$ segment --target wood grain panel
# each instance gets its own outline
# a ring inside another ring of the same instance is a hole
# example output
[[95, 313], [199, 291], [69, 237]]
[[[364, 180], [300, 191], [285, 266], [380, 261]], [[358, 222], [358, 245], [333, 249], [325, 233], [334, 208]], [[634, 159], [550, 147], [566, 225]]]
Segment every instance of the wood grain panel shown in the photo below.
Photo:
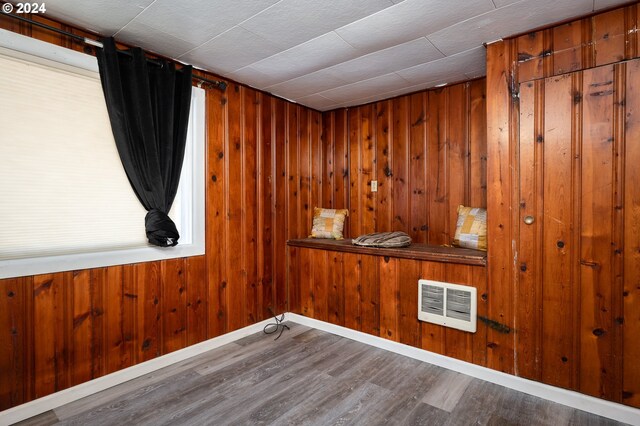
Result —
[[[547, 383], [570, 388], [574, 386], [572, 373], [577, 363], [576, 357], [573, 351], [575, 331], [573, 316], [575, 308], [573, 267], [575, 247], [571, 237], [571, 231], [574, 226], [573, 222], [572, 201], [574, 192], [573, 183], [573, 172], [575, 152], [573, 141], [573, 127], [575, 115], [575, 105], [579, 106], [579, 89], [575, 91], [571, 74], [545, 80], [544, 99], [539, 101], [544, 104], [544, 128], [543, 137], [544, 153], [542, 158], [538, 155], [537, 166], [543, 168], [543, 193], [540, 201], [544, 203], [544, 216], [540, 217], [539, 211], [535, 214], [542, 220], [543, 237], [535, 246], [542, 249], [542, 258], [533, 260], [532, 265], [542, 266], [541, 276], [536, 276], [533, 285], [537, 286], [542, 282], [542, 380]], [[521, 245], [525, 245], [523, 237], [521, 230]], [[559, 328], [558, 324], [567, 324]]]
[[288, 190], [287, 136], [286, 127], [288, 123], [286, 113], [286, 103], [279, 99], [273, 99], [273, 105], [274, 112], [273, 119], [273, 135], [274, 139], [273, 156], [274, 172], [273, 179], [274, 204], [273, 208], [274, 212], [273, 224], [274, 230], [273, 246], [274, 276], [273, 284], [275, 295], [275, 312], [285, 312], [287, 308], [286, 281], [286, 264], [278, 259], [284, 259], [286, 254], [285, 250], [287, 237], [288, 213]]
[[626, 85], [625, 144], [624, 157], [625, 161], [624, 176], [624, 197], [625, 203], [624, 210], [624, 266], [623, 275], [624, 279], [623, 292], [623, 350], [622, 354], [616, 354], [618, 359], [622, 357], [622, 392], [622, 402], [640, 408], [640, 345], [638, 345], [638, 336], [640, 336], [640, 297], [640, 226], [640, 186], [635, 183], [640, 181], [640, 146], [640, 89], [640, 61], [634, 61], [627, 64], [626, 69]]
[[[541, 269], [539, 244], [542, 226], [539, 220], [528, 226], [521, 226], [519, 230], [518, 265], [518, 284], [515, 295], [515, 303], [522, 301], [534, 301], [534, 303], [526, 303], [516, 312], [515, 325], [518, 331], [516, 337], [516, 348], [518, 352], [517, 371], [524, 377], [540, 380], [541, 359], [540, 355], [541, 323], [539, 299], [542, 292], [540, 286]], [[540, 98], [543, 94], [544, 85], [539, 82], [528, 82], [520, 85], [520, 138], [519, 155], [520, 189], [520, 218], [530, 215], [536, 218], [541, 219], [542, 164], [541, 155], [544, 145], [544, 135], [540, 127], [543, 123], [542, 108]]]
[[[408, 141], [409, 135], [409, 106], [408, 97], [401, 97], [393, 100], [393, 119], [392, 150], [393, 154], [392, 158], [393, 190], [393, 218], [392, 231], [401, 231], [409, 233], [409, 166], [410, 162]], [[352, 237], [357, 235], [352, 233]]]
[[70, 314], [72, 318], [72, 322], [70, 348], [71, 381], [70, 386], [82, 383], [92, 379], [92, 346], [91, 346], [93, 327], [92, 320], [92, 310], [91, 289], [90, 285], [91, 275], [89, 269], [72, 273], [71, 283], [69, 283], [71, 287]]
[[428, 243], [433, 244], [449, 244], [449, 210], [448, 191], [449, 183], [446, 179], [447, 175], [448, 147], [448, 132], [449, 92], [446, 88], [428, 92], [428, 154], [427, 169], [428, 173], [427, 184], [429, 188], [428, 208]]
[[486, 83], [485, 79], [481, 79], [470, 82], [470, 109], [469, 124], [470, 128], [469, 132], [470, 142], [469, 187], [470, 194], [469, 204], [473, 206], [486, 207], [487, 199], [487, 132], [486, 109]]
[[613, 66], [608, 66], [585, 71], [583, 83], [583, 108], [582, 157], [580, 250], [581, 320], [580, 335], [581, 339], [580, 390], [585, 393], [600, 397], [608, 396], [612, 383], [612, 361], [611, 344], [612, 320], [611, 315], [612, 279], [612, 214], [613, 210], [612, 195], [614, 186], [613, 163], [613, 122], [611, 118], [613, 111]]
[[0, 407], [8, 407], [18, 405], [31, 398], [28, 392], [29, 374], [33, 371], [27, 371], [27, 366], [31, 357], [23, 356], [29, 353], [33, 345], [29, 340], [28, 327], [26, 320], [27, 301], [32, 299], [32, 277], [25, 277], [0, 281], [0, 322], [2, 329], [0, 337], [1, 341], [0, 348], [0, 369], [3, 373], [0, 377]]
[[207, 275], [209, 291], [208, 310], [208, 323], [209, 337], [220, 335], [227, 331], [227, 299], [226, 295], [227, 271], [226, 257], [228, 253], [226, 233], [226, 224], [228, 199], [225, 194], [228, 186], [228, 171], [226, 167], [227, 147], [228, 100], [225, 94], [218, 91], [207, 91], [207, 117], [221, 117], [217, 120], [207, 120], [207, 136], [208, 140], [207, 159], [207, 168], [206, 215], [209, 220], [206, 225], [206, 247]]
[[397, 259], [385, 256], [378, 258], [379, 267], [378, 274], [380, 284], [380, 336], [393, 341], [399, 341], [399, 323], [398, 319], [399, 305], [399, 294], [397, 273], [398, 273]]
[[[208, 335], [207, 322], [207, 310], [208, 292], [206, 275], [206, 261], [204, 256], [195, 256], [186, 259], [186, 274], [187, 296], [186, 304], [187, 308], [187, 318], [186, 322], [187, 332], [187, 346], [189, 346], [206, 340]], [[138, 305], [145, 300], [140, 300], [140, 296], [137, 295]]]
[[[512, 156], [512, 112], [512, 98], [510, 89], [512, 82], [511, 69], [514, 62], [513, 47], [511, 43], [499, 42], [488, 46], [487, 53], [487, 136], [488, 143], [487, 156], [487, 208], [488, 260], [488, 318], [506, 326], [512, 328], [514, 310], [512, 264], [513, 255], [511, 246], [512, 220], [511, 214], [512, 178], [511, 174]], [[514, 372], [513, 341], [511, 336], [489, 329], [487, 338], [488, 342], [487, 365], [491, 368], [510, 373]]]
[[427, 166], [427, 139], [426, 135], [427, 129], [427, 93], [421, 92], [410, 96], [410, 120], [409, 141], [409, 203], [410, 207], [409, 216], [408, 232], [414, 242], [426, 243], [428, 239], [428, 208], [427, 199], [428, 191], [426, 183]]
[[392, 230], [393, 218], [393, 182], [392, 161], [393, 157], [392, 152], [391, 129], [392, 101], [384, 101], [374, 104], [375, 124], [375, 143], [376, 147], [375, 158], [376, 171], [375, 176], [378, 182], [378, 190], [375, 195], [376, 201], [375, 213], [376, 221], [376, 231]]
[[448, 203], [446, 210], [448, 216], [446, 232], [443, 242], [448, 245], [454, 239], [457, 221], [457, 210], [459, 205], [469, 206], [470, 192], [469, 134], [468, 121], [470, 108], [469, 101], [469, 89], [467, 84], [459, 84], [449, 88], [449, 113], [447, 117], [447, 137], [445, 142], [447, 146], [447, 158], [445, 162], [445, 179], [447, 183]]
[[344, 325], [345, 321], [345, 290], [344, 269], [343, 254], [338, 252], [329, 252], [329, 263], [328, 267], [330, 280], [328, 285], [327, 306], [328, 316], [327, 321], [338, 325]]

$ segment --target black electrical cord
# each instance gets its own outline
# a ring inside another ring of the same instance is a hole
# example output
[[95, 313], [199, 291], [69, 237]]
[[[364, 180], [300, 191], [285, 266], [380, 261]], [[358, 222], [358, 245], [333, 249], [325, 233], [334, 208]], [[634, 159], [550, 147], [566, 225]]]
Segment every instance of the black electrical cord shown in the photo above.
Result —
[[274, 340], [278, 340], [281, 336], [285, 329], [290, 330], [289, 326], [283, 323], [284, 321], [284, 312], [280, 317], [276, 316], [270, 308], [268, 308], [269, 312], [274, 316], [275, 323], [269, 323], [265, 326], [263, 330], [264, 334], [275, 334], [278, 330], [280, 331], [278, 335]]

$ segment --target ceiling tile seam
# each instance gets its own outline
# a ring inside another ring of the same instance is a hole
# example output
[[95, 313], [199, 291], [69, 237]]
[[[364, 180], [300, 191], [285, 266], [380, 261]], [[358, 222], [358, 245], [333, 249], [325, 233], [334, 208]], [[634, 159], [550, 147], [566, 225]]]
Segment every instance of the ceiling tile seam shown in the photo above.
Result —
[[414, 84], [403, 77], [399, 74], [398, 75], [398, 71], [403, 71], [401, 70], [397, 70], [392, 73], [399, 77], [404, 81], [408, 83], [406, 84]]
[[[424, 36], [421, 36], [413, 40], [407, 42], [401, 43], [379, 50], [358, 56], [336, 64], [296, 77], [284, 81], [267, 86], [265, 89], [268, 89], [281, 84], [285, 84], [292, 81], [314, 73], [316, 72], [334, 69], [349, 63], [350, 62], [356, 61], [366, 57], [375, 55], [395, 48], [401, 45], [416, 41], [423, 38], [427, 40], [443, 57], [437, 59], [443, 59], [447, 57], [444, 53], [439, 50], [433, 43]], [[370, 77], [371, 78], [376, 78], [390, 73], [386, 72], [388, 73], [377, 74]], [[348, 82], [344, 81], [345, 85], [354, 83], [356, 82]], [[416, 65], [421, 65], [433, 61], [428, 61]], [[352, 47], [349, 43], [344, 41]], [[355, 47], [353, 48], [357, 51]]]
[[[338, 89], [344, 88], [350, 86], [355, 86], [353, 85], [364, 83], [371, 80], [390, 75], [394, 74], [394, 76], [397, 72], [391, 72], [378, 76], [369, 78], [355, 82], [349, 83], [345, 85], [333, 87], [334, 88], [324, 90], [310, 95], [309, 96], [313, 95], [317, 95], [329, 98], [330, 100], [334, 100], [336, 99], [331, 98], [324, 94], [323, 93], [328, 91], [332, 91]], [[396, 75], [396, 76], [400, 77], [403, 81], [408, 81], [398, 75]]]
[[[259, 60], [250, 64], [244, 66], [234, 71], [237, 72], [243, 70], [261, 62], [265, 61], [282, 54], [286, 53], [303, 45], [311, 42], [319, 38], [331, 33], [335, 33], [335, 30], [333, 30], [317, 36], [313, 38], [299, 44], [286, 49], [267, 57]], [[311, 72], [315, 72], [324, 68], [322, 68]], [[304, 74], [294, 78], [302, 77]], [[354, 48], [350, 44], [346, 43], [351, 47]], [[335, 34], [340, 36], [337, 33]], [[332, 66], [336, 64], [330, 65]], [[280, 83], [275, 83], [278, 84]]]
[[[432, 33], [426, 35], [427, 39], [430, 36], [455, 26], [461, 25], [477, 18], [493, 13], [498, 10], [508, 8], [530, 0], [519, 0], [519, 1], [504, 6], [500, 8], [496, 8], [496, 9], [481, 13], [477, 15], [468, 18], [462, 21], [459, 21], [447, 27], [441, 29]], [[482, 40], [481, 43], [487, 43], [487, 40]]]
[[443, 58], [445, 58], [448, 56], [443, 52], [426, 36], [423, 37], [426, 39], [441, 55], [442, 53]]
[[136, 19], [150, 7], [157, 2], [157, 0], [153, 0], [149, 5], [144, 8], [131, 19], [115, 33], [113, 35], [114, 38], [130, 24]]
[[470, 49], [457, 53], [453, 55], [442, 57], [444, 58], [437, 59], [433, 61], [423, 62], [425, 63], [415, 65], [410, 67], [397, 70], [394, 72], [398, 72], [410, 70], [414, 68], [423, 66], [426, 64], [430, 64], [435, 63], [456, 57], [467, 53], [473, 50], [477, 49], [482, 46], [477, 46]]
[[[225, 31], [221, 33], [199, 45], [179, 56], [181, 58], [202, 47], [236, 28], [241, 28], [241, 29], [250, 33], [256, 37], [268, 43], [276, 44], [258, 35], [251, 31], [237, 24]], [[229, 72], [234, 72], [240, 69], [240, 68], [237, 69]], [[270, 7], [274, 6], [276, 3]]]
[[[337, 29], [331, 30], [344, 42], [355, 50], [359, 52], [359, 50], [354, 46], [343, 38], [337, 31]], [[363, 55], [361, 56], [365, 56], [367, 55]], [[352, 59], [357, 59], [355, 58], [354, 58]], [[341, 26], [340, 28], [342, 28]], [[345, 62], [347, 62], [346, 60]]]
[[[278, 0], [273, 4], [266, 8], [265, 8], [240, 22], [234, 25], [234, 26], [210, 39], [190, 50], [179, 56], [182, 57], [200, 48], [237, 27], [242, 29], [267, 42], [271, 43], [271, 42], [258, 35], [246, 28], [241, 26], [244, 23], [258, 15], [262, 13], [275, 6], [285, 0]], [[238, 71], [235, 70], [231, 72]]]

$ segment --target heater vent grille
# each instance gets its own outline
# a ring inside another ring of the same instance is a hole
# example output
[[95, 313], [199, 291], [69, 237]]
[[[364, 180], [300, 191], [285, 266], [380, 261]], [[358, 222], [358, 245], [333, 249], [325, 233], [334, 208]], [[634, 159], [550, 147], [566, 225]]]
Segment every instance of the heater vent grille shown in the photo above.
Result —
[[473, 287], [428, 280], [419, 280], [419, 299], [418, 319], [424, 321], [462, 330], [472, 332], [476, 332], [477, 298], [477, 290]]

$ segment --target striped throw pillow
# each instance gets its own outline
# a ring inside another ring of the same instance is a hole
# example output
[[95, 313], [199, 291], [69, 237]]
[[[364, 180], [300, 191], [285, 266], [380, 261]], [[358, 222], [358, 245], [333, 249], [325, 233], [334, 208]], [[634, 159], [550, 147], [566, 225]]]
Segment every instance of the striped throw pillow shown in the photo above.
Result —
[[310, 238], [329, 239], [334, 239], [339, 240], [343, 239], [343, 231], [345, 219], [348, 214], [348, 209], [326, 209], [315, 207], [314, 209], [313, 222]]
[[458, 218], [453, 245], [459, 247], [487, 251], [487, 209], [467, 207], [460, 205], [458, 208]]

